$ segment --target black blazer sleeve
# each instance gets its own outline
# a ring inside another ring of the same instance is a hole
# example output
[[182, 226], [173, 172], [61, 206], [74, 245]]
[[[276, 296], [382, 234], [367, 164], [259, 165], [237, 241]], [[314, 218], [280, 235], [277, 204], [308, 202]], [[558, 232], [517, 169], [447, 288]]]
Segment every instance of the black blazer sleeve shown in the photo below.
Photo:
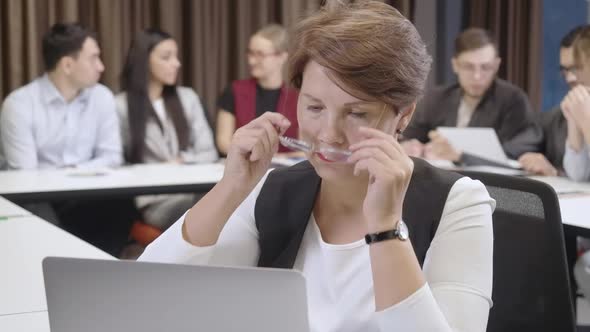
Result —
[[433, 96], [429, 94], [423, 97], [417, 104], [412, 120], [404, 132], [402, 136], [406, 139], [417, 139], [423, 143], [427, 143], [429, 141], [428, 134], [434, 127], [432, 121], [431, 111], [433, 102]]
[[502, 103], [502, 115], [501, 124], [498, 130], [498, 135], [508, 156], [515, 159], [526, 152], [532, 152], [539, 151], [539, 146], [543, 137], [541, 128], [534, 119], [531, 107], [527, 97], [521, 90], [516, 90]]

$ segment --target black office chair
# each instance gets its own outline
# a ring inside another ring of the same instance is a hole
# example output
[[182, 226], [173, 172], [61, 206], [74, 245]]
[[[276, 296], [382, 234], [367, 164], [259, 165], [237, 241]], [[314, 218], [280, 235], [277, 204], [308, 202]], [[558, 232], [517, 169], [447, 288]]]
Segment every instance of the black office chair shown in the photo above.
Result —
[[509, 331], [530, 332], [571, 332], [575, 331], [574, 312], [564, 245], [563, 229], [558, 199], [553, 188], [544, 183], [525, 178], [470, 171], [459, 172], [482, 182], [486, 187], [491, 197], [496, 200], [496, 208], [493, 217], [494, 239], [494, 270], [492, 299], [494, 304], [490, 312], [487, 331], [492, 332]]

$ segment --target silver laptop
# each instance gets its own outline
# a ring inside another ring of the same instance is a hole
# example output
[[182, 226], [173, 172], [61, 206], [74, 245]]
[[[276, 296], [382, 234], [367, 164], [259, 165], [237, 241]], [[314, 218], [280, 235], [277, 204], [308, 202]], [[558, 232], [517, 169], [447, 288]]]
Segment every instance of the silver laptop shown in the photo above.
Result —
[[50, 257], [43, 260], [43, 268], [50, 326], [52, 332], [111, 332], [120, 331], [131, 332], [172, 331], [176, 332], [215, 331], [302, 332], [309, 331], [305, 280], [301, 273], [291, 270], [178, 265], [125, 261], [114, 261]]

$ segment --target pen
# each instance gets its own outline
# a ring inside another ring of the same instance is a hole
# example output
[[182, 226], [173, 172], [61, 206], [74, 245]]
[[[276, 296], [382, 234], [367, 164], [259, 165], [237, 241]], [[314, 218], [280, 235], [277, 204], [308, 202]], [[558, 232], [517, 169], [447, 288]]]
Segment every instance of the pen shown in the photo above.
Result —
[[67, 174], [70, 176], [77, 177], [92, 177], [103, 176], [108, 174], [107, 172], [97, 171], [89, 171], [87, 172], [79, 172], [71, 173]]
[[23, 217], [23, 215], [7, 215], [3, 216], [0, 216], [0, 221], [5, 221], [9, 219], [14, 218]]

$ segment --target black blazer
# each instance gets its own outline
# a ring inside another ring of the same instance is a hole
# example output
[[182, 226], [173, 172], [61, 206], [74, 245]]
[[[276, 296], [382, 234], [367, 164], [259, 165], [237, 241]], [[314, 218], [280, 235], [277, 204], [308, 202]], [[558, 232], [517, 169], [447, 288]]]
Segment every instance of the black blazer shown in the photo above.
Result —
[[[259, 235], [260, 257], [257, 265], [263, 267], [292, 268], [297, 256], [302, 239], [314, 206], [321, 181], [315, 170], [307, 160], [296, 165], [286, 168], [278, 168], [270, 172], [258, 196], [255, 207], [255, 219]], [[437, 168], [432, 166], [424, 160], [413, 158], [414, 168], [404, 202], [402, 215], [410, 231], [411, 242], [421, 267], [438, 227], [449, 192], [454, 184], [462, 175]]]
[[[476, 108], [469, 122], [468, 127], [489, 127], [494, 128], [507, 155], [512, 158], [517, 158], [525, 152], [538, 151], [538, 145], [542, 138], [541, 130], [536, 123], [526, 94], [518, 87], [504, 80], [496, 79], [486, 93]], [[415, 138], [423, 142], [428, 142], [428, 132], [440, 126], [456, 127], [459, 105], [463, 93], [459, 83], [434, 88], [427, 92], [423, 99], [419, 102], [412, 121], [404, 133], [405, 138]]]
[[543, 153], [548, 160], [558, 171], [563, 172], [563, 161], [565, 150], [565, 144], [567, 136], [567, 121], [558, 105], [549, 111], [545, 112], [539, 112], [537, 116], [537, 121], [543, 132], [543, 138], [539, 145], [539, 152]]

